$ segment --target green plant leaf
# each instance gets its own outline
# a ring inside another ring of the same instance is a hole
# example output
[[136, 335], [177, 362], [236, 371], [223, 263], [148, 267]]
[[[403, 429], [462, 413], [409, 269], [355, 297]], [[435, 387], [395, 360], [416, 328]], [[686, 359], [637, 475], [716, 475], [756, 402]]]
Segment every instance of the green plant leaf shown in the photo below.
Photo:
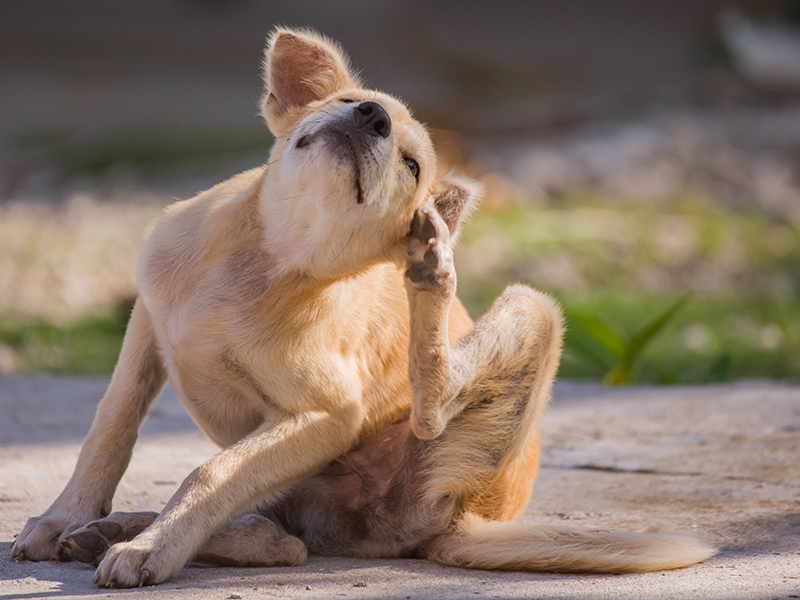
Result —
[[568, 325], [578, 325], [588, 336], [619, 361], [623, 359], [626, 354], [628, 343], [616, 332], [609, 326], [593, 316], [583, 313], [571, 312], [567, 314]]
[[578, 326], [569, 327], [564, 343], [565, 349], [577, 359], [579, 359], [586, 363], [597, 365], [605, 371], [612, 368], [618, 364], [618, 359], [607, 351], [582, 329]]
[[611, 386], [618, 386], [631, 384], [631, 373], [629, 369], [622, 368], [622, 365], [618, 365], [610, 370], [604, 377], [603, 380], [604, 385]]
[[633, 370], [647, 346], [664, 327], [686, 304], [691, 297], [687, 295], [681, 298], [674, 304], [664, 312], [643, 327], [638, 333], [633, 336], [621, 361], [621, 369], [628, 372], [628, 380], [632, 377]]
[[662, 384], [667, 385], [678, 385], [678, 379], [674, 373], [665, 369], [659, 368], [658, 367], [657, 372], [660, 380]]
[[717, 357], [712, 363], [707, 377], [708, 381], [715, 382], [722, 382], [728, 379], [732, 363], [732, 358], [730, 354], [726, 352]]

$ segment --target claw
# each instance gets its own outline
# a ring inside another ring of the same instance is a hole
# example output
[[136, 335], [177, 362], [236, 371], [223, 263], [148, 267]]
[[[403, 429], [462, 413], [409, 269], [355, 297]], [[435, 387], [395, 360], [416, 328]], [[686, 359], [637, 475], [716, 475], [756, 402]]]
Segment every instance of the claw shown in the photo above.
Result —
[[151, 585], [155, 581], [155, 577], [154, 573], [147, 568], [143, 566], [141, 573], [138, 584], [139, 587], [143, 587], [145, 585]]
[[54, 559], [60, 562], [67, 562], [71, 560], [70, 545], [66, 539], [61, 542], [56, 547], [54, 551]]

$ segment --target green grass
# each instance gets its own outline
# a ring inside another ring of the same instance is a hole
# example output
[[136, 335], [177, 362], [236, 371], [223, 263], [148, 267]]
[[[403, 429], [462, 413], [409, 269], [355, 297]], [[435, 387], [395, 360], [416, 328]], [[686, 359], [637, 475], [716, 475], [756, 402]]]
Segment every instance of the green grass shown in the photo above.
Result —
[[[639, 383], [684, 384], [720, 382], [743, 378], [770, 378], [800, 381], [800, 298], [793, 296], [782, 298], [752, 293], [740, 296], [692, 297], [645, 347], [632, 380]], [[657, 295], [635, 291], [601, 291], [575, 293], [553, 292], [566, 313], [589, 314], [607, 324], [624, 340], [629, 341], [647, 324], [675, 304], [681, 297], [676, 294]], [[586, 344], [586, 336], [581, 327], [568, 321], [564, 353], [559, 378], [603, 380], [610, 368], [601, 361], [589, 359], [580, 347]], [[482, 287], [461, 286], [460, 296], [474, 316], [480, 315], [501, 291], [502, 286]]]
[[[707, 198], [687, 194], [664, 207], [648, 202], [625, 205], [600, 197], [564, 200], [541, 208], [514, 205], [479, 211], [464, 231], [461, 244], [466, 258], [459, 266], [460, 281], [475, 276], [485, 281], [495, 278], [512, 279], [530, 279], [550, 289], [569, 291], [587, 289], [647, 290], [656, 287], [673, 290], [679, 295], [706, 286], [709, 293], [751, 289], [755, 286], [766, 292], [788, 288], [800, 291], [800, 230], [796, 225], [751, 207], [732, 208], [719, 206]], [[483, 270], [473, 273], [473, 264], [484, 264]], [[470, 247], [479, 249], [477, 257]], [[559, 265], [560, 273], [554, 271], [554, 265]]]
[[[660, 204], [654, 202], [626, 203], [598, 196], [561, 198], [540, 207], [513, 205], [479, 211], [464, 233], [458, 258], [459, 294], [473, 316], [481, 315], [510, 282], [520, 281], [551, 292], [574, 318], [568, 325], [560, 377], [567, 378], [662, 383], [702, 383], [754, 377], [800, 380], [800, 230], [794, 223], [748, 206], [726, 206], [705, 196], [687, 193]], [[642, 334], [685, 295], [690, 299], [649, 337]]]
[[14, 354], [15, 370], [21, 372], [45, 372], [63, 374], [104, 376], [112, 373], [121, 348], [128, 316], [124, 309], [107, 309], [65, 324], [56, 323], [43, 319], [33, 320], [11, 315], [0, 316], [0, 344]]
[[[797, 298], [778, 299], [752, 296], [738, 297], [691, 298], [647, 345], [633, 374], [633, 381], [643, 383], [711, 383], [743, 378], [773, 378], [800, 381], [800, 303]], [[123, 310], [105, 310], [66, 324], [58, 324], [39, 319], [31, 321], [11, 317], [0, 318], [0, 343], [11, 349], [17, 358], [19, 371], [90, 375], [110, 375], [120, 350], [127, 316]], [[675, 304], [679, 297], [647, 295], [639, 293], [607, 292], [557, 295], [567, 313], [591, 314], [612, 328], [624, 339], [629, 339], [646, 324]], [[568, 325], [563, 358], [559, 378], [602, 380], [609, 368], [599, 361], [589, 360], [575, 348], [585, 342], [579, 329]], [[461, 294], [474, 314], [480, 314], [492, 293], [483, 288], [472, 293], [468, 290]]]
[[[633, 382], [638, 375], [643, 356], [652, 343], [680, 312], [689, 300], [689, 296], [684, 296], [671, 306], [627, 335], [590, 313], [571, 311], [565, 315], [569, 325], [570, 337], [566, 342], [569, 353], [580, 360], [598, 365], [608, 370], [602, 380], [608, 385], [627, 385]], [[674, 383], [678, 378], [670, 371], [660, 368], [659, 373], [664, 382]]]
[[[643, 353], [636, 381], [658, 383], [708, 383], [744, 378], [768, 378], [800, 380], [800, 305], [796, 298], [779, 299], [761, 296], [735, 297], [692, 298], [650, 343]], [[572, 297], [565, 301], [566, 310], [586, 312], [600, 317], [625, 335], [630, 336], [654, 316], [667, 309], [677, 299], [630, 294], [606, 294]], [[560, 376], [566, 378], [599, 378], [603, 376], [602, 367], [584, 359], [573, 350], [576, 330], [568, 330]]]

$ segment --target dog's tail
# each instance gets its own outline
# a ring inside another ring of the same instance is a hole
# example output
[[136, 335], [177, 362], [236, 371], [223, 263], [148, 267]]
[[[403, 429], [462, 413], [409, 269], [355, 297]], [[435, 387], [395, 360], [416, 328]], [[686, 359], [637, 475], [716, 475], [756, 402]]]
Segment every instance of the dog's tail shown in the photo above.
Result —
[[490, 521], [468, 514], [460, 522], [456, 531], [438, 536], [428, 545], [428, 558], [444, 564], [479, 569], [550, 572], [625, 573], [655, 571], [685, 567], [702, 561], [714, 555], [718, 551], [693, 534], [671, 533], [630, 533], [568, 529], [555, 526], [507, 522]]

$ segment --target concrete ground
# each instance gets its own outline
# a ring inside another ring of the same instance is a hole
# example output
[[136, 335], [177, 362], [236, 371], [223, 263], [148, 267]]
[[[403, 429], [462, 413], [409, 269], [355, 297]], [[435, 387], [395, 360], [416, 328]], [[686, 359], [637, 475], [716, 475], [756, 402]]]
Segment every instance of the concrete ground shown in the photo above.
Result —
[[[327, 598], [800, 598], [800, 386], [761, 382], [747, 382], [713, 387], [606, 390], [593, 386], [560, 384], [544, 422], [543, 467], [524, 519], [591, 528], [640, 530], [653, 529], [693, 530], [719, 546], [722, 552], [702, 565], [676, 571], [626, 576], [589, 576], [483, 572], [449, 568], [418, 560], [358, 560], [311, 557], [302, 567], [236, 569], [189, 566], [170, 582], [152, 589], [112, 591], [91, 587], [92, 569], [78, 564], [9, 562], [12, 540], [28, 518], [45, 510], [67, 481], [106, 380], [0, 376], [0, 599], [107, 597], [196, 599]], [[159, 510], [187, 473], [216, 450], [185, 415], [172, 389], [167, 389], [154, 407], [114, 502], [117, 510]]]

